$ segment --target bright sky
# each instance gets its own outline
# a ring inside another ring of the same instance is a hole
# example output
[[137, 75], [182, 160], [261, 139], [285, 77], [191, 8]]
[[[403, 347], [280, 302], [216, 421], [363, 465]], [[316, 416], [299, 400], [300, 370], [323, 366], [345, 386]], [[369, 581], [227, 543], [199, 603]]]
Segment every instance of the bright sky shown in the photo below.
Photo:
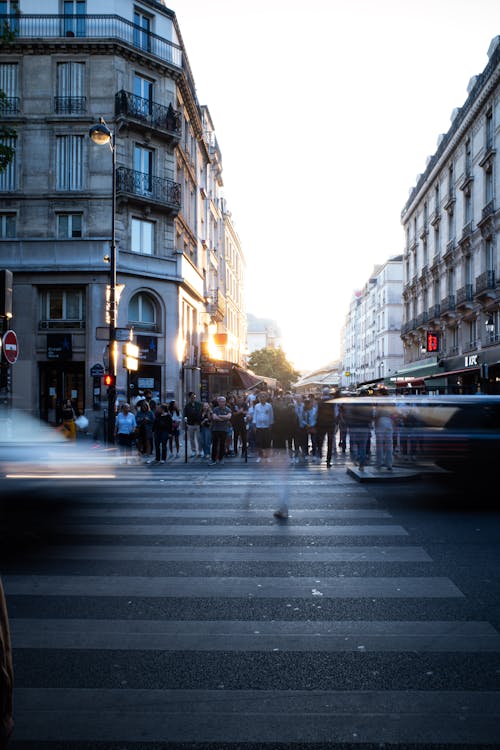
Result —
[[404, 236], [399, 217], [418, 175], [424, 171], [427, 157], [436, 152], [438, 135], [448, 132], [452, 110], [465, 104], [469, 79], [485, 69], [490, 42], [500, 31], [500, 2], [496, 0], [211, 0], [171, 0], [167, 3], [176, 13], [196, 84], [199, 103], [209, 106], [223, 160], [224, 192], [247, 262], [246, 293], [248, 312], [276, 320], [282, 332], [282, 346], [289, 360], [300, 370], [315, 369], [340, 356], [340, 333], [354, 291], [365, 285], [375, 265], [403, 252]]

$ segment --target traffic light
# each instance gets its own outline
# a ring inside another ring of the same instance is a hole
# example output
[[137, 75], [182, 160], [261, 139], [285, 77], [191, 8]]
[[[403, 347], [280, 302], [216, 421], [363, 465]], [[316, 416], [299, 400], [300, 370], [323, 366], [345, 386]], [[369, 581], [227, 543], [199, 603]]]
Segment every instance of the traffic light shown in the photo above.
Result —
[[104, 384], [105, 386], [110, 387], [114, 387], [116, 384], [116, 375], [110, 374], [106, 374], [103, 378]]

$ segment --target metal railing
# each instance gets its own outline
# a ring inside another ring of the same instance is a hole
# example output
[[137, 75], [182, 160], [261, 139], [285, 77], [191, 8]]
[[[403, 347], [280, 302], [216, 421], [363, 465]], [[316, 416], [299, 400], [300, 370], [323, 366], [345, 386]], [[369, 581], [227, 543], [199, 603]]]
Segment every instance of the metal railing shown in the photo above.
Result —
[[114, 39], [128, 44], [179, 68], [183, 65], [181, 47], [117, 15], [92, 14], [86, 15], [40, 14], [26, 14], [20, 15], [0, 15], [0, 27], [12, 32], [17, 39], [37, 39], [42, 40], [64, 38], [96, 39], [108, 42]]
[[116, 177], [116, 187], [117, 193], [125, 193], [163, 204], [173, 209], [179, 210], [181, 205], [181, 185], [173, 180], [160, 178], [152, 175], [148, 173], [144, 173], [123, 167], [118, 167]]
[[171, 104], [165, 106], [148, 99], [133, 94], [124, 90], [120, 90], [115, 97], [115, 111], [116, 115], [124, 115], [139, 120], [152, 127], [164, 130], [180, 138], [181, 134], [181, 114], [173, 108]]
[[87, 111], [87, 101], [85, 96], [56, 96], [54, 99], [54, 111], [58, 114], [85, 114]]

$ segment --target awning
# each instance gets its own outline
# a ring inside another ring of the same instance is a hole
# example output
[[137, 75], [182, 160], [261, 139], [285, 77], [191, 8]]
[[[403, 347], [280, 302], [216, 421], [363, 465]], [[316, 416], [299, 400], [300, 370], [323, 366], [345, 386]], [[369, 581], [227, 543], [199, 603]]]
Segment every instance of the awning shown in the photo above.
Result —
[[234, 364], [232, 370], [234, 380], [240, 382], [240, 387], [246, 390], [249, 390], [256, 387], [264, 383], [264, 378], [256, 375]]
[[430, 362], [422, 362], [422, 361], [409, 364], [399, 369], [391, 376], [391, 380], [407, 379], [407, 377], [424, 377], [436, 373], [442, 373], [442, 369], [439, 365], [436, 359], [433, 358]]
[[478, 366], [476, 367], [471, 367], [465, 368], [449, 371], [442, 371], [439, 373], [425, 376], [425, 380], [453, 375], [479, 371], [480, 367]]

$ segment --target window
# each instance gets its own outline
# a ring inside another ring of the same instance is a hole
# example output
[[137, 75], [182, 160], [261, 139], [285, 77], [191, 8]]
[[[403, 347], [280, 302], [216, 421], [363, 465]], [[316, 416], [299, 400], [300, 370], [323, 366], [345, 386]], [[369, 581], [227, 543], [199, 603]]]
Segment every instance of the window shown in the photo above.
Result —
[[64, 36], [85, 36], [85, 24], [86, 4], [85, 0], [64, 0], [63, 7], [64, 18], [63, 27]]
[[41, 327], [46, 328], [69, 327], [84, 327], [84, 315], [85, 311], [84, 300], [84, 292], [80, 289], [73, 289], [54, 288], [45, 290], [41, 294]]
[[55, 99], [55, 111], [59, 113], [85, 113], [86, 109], [86, 98], [84, 94], [85, 64], [78, 62], [66, 62], [57, 64], [57, 95]]
[[59, 239], [76, 238], [82, 238], [82, 214], [76, 213], [78, 214], [58, 214], [57, 221], [57, 235]]
[[139, 10], [134, 10], [134, 46], [138, 47], [144, 50], [150, 50], [150, 41], [151, 19]]
[[13, 213], [4, 213], [0, 215], [0, 238], [4, 239], [8, 239], [16, 237], [16, 215]]
[[154, 255], [154, 222], [143, 220], [136, 218], [132, 218], [132, 226], [131, 249], [134, 252], [150, 255]]
[[13, 114], [19, 112], [18, 81], [18, 67], [17, 63], [0, 63], [0, 89], [4, 95], [0, 100], [0, 111], [2, 115]]
[[128, 311], [129, 324], [143, 328], [152, 329], [156, 329], [156, 307], [154, 302], [149, 295], [142, 293], [138, 293], [130, 300]]
[[[6, 165], [3, 171], [0, 171], [0, 192], [14, 191], [16, 188], [16, 151], [17, 139], [14, 137], [4, 137], [0, 139], [0, 145], [4, 147], [1, 151], [5, 150], [5, 156], [0, 153], [0, 165], [4, 165], [4, 160], [7, 161]], [[8, 160], [10, 156], [10, 162]]]
[[134, 152], [134, 170], [141, 174], [135, 178], [138, 180], [138, 191], [142, 193], [151, 193], [152, 191], [153, 154], [152, 150], [136, 144]]
[[152, 114], [153, 102], [153, 82], [139, 75], [134, 75], [134, 89], [133, 93], [138, 100], [135, 104], [136, 110], [136, 114], [148, 117]]
[[69, 136], [57, 136], [56, 143], [56, 190], [81, 190], [83, 186], [82, 152], [83, 150], [83, 136], [67, 135]]
[[485, 145], [487, 150], [493, 148], [494, 139], [493, 136], [493, 113], [491, 108], [486, 115], [486, 141]]
[[18, 19], [19, 13], [19, 0], [0, 0], [0, 15], [10, 15], [13, 17], [5, 25], [5, 29], [12, 32], [17, 33], [19, 32], [19, 23]]

